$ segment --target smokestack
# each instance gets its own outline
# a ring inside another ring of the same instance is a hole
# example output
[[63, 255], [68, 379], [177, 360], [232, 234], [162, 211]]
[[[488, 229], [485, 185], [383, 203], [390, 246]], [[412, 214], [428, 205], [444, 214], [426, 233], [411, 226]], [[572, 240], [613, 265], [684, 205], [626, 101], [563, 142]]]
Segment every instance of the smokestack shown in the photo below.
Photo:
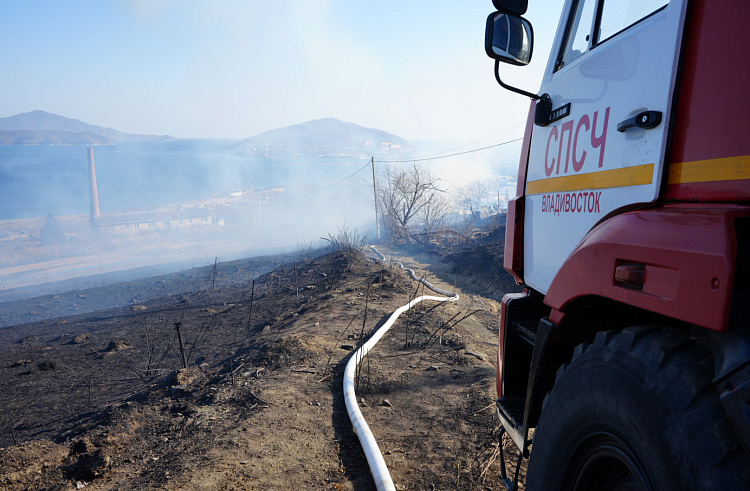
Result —
[[90, 216], [92, 221], [96, 217], [100, 216], [100, 211], [96, 175], [94, 157], [94, 151], [93, 147], [88, 147], [88, 163], [89, 183], [90, 205]]

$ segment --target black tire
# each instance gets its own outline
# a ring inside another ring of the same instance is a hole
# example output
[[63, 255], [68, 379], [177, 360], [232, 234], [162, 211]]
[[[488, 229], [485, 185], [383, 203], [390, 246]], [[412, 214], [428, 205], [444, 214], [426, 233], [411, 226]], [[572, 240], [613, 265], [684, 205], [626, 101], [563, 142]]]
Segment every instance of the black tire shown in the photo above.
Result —
[[680, 332], [648, 327], [633, 327], [620, 332], [600, 332], [592, 343], [576, 347], [570, 364], [559, 368], [555, 385], [545, 399], [541, 417], [535, 432], [527, 477], [527, 491], [623, 491], [750, 490], [750, 464], [712, 386], [713, 359], [710, 353], [690, 340]]

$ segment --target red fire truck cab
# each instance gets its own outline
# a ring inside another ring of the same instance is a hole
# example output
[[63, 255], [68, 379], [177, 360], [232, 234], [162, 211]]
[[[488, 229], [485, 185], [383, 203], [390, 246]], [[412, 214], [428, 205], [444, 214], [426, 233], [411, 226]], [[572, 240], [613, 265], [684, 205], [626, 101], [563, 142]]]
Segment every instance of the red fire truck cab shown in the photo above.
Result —
[[[528, 490], [750, 490], [750, 147], [750, 33], [750, 1], [741, 0], [566, 0], [539, 94], [507, 85], [500, 77], [499, 64], [527, 65], [533, 52], [533, 29], [524, 17], [527, 0], [493, 0], [496, 10], [487, 19], [485, 50], [495, 61], [495, 78], [505, 88], [532, 98], [524, 139], [515, 198], [509, 202], [504, 265], [524, 291], [503, 297], [497, 371], [497, 411], [503, 426], [525, 458], [530, 458], [526, 482]], [[518, 482], [518, 470], [506, 483], [510, 489]]]

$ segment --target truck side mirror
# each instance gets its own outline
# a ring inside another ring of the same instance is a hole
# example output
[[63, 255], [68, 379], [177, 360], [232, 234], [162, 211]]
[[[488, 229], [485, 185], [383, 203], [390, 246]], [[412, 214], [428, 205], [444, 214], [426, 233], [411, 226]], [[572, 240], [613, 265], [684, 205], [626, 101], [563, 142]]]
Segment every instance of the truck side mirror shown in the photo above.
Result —
[[528, 5], [528, 0], [493, 0], [493, 4], [498, 11], [518, 15], [525, 15]]
[[527, 65], [531, 60], [533, 49], [533, 30], [531, 24], [525, 19], [519, 16], [501, 12], [494, 12], [488, 16], [486, 25], [485, 42], [485, 51], [489, 57], [502, 62], [514, 65], [523, 66]]

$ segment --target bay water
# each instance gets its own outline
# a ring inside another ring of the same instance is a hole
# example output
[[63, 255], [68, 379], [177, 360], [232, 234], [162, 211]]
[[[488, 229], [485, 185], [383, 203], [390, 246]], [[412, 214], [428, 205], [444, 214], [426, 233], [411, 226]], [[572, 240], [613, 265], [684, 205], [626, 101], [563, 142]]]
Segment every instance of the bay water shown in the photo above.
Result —
[[[137, 142], [129, 141], [103, 146], [93, 146], [101, 211], [105, 213], [154, 208], [209, 197], [214, 194], [246, 189], [252, 185], [255, 189], [317, 185], [339, 182], [367, 164], [368, 160], [354, 157], [270, 157], [237, 155], [228, 147], [237, 140], [186, 139], [175, 141]], [[87, 145], [22, 146], [16, 145], [0, 145], [0, 220], [41, 217], [51, 213], [58, 216], [89, 213]], [[360, 172], [358, 178], [368, 177], [366, 172]]]

